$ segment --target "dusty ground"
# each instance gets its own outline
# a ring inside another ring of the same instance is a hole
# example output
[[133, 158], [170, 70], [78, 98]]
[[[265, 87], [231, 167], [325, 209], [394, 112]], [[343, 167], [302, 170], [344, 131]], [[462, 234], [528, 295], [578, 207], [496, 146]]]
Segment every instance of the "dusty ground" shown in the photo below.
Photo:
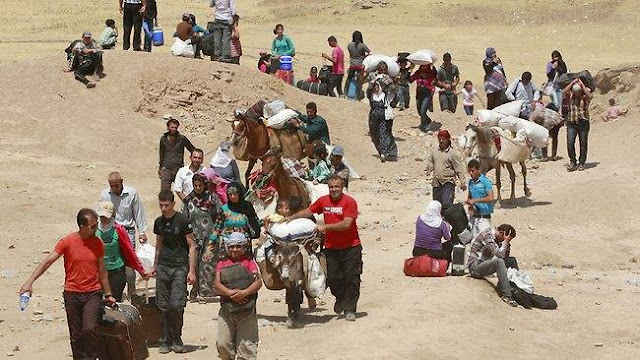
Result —
[[[286, 309], [283, 293], [261, 290], [259, 303], [261, 359], [462, 358], [639, 358], [640, 346], [639, 288], [625, 281], [640, 278], [637, 214], [640, 208], [632, 199], [639, 190], [640, 160], [635, 151], [639, 144], [638, 90], [614, 96], [632, 109], [628, 117], [618, 122], [592, 124], [588, 168], [584, 173], [566, 173], [562, 162], [530, 164], [529, 181], [534, 195], [526, 199], [518, 182], [516, 202], [503, 204], [496, 212], [494, 223], [509, 222], [519, 230], [512, 249], [541, 294], [552, 296], [560, 303], [557, 311], [511, 309], [501, 302], [489, 284], [466, 277], [431, 279], [406, 278], [402, 273], [402, 261], [411, 254], [414, 220], [430, 199], [429, 182], [423, 175], [423, 159], [435, 138], [415, 136], [416, 115], [413, 110], [399, 114], [395, 128], [401, 156], [399, 162], [380, 165], [366, 134], [367, 105], [338, 99], [318, 98], [296, 90], [254, 70], [253, 54], [270, 44], [273, 24], [281, 21], [298, 46], [301, 70], [320, 63], [318, 53], [326, 50], [324, 39], [333, 32], [344, 46], [352, 30], [361, 29], [369, 46], [379, 53], [428, 47], [440, 52], [451, 51], [465, 78], [481, 84], [480, 64], [485, 46], [496, 46], [511, 78], [528, 69], [540, 85], [547, 56], [555, 47], [561, 50], [571, 69], [597, 70], [636, 60], [640, 52], [632, 44], [639, 34], [633, 1], [551, 2], [512, 1], [491, 9], [478, 0], [448, 4], [431, 1], [398, 1], [384, 8], [358, 10], [347, 0], [323, 2], [245, 1], [238, 4], [244, 15], [242, 34], [246, 55], [243, 68], [170, 57], [167, 45], [150, 54], [109, 52], [105, 55], [107, 77], [89, 92], [62, 70], [61, 48], [87, 28], [99, 35], [104, 17], [118, 18], [113, 1], [98, 1], [82, 6], [66, 0], [43, 5], [33, 0], [9, 3], [0, 20], [0, 120], [4, 128], [0, 140], [0, 195], [4, 201], [0, 234], [0, 353], [19, 358], [64, 358], [70, 349], [61, 297], [63, 269], [61, 260], [34, 285], [35, 296], [28, 312], [17, 312], [17, 289], [59, 237], [73, 230], [75, 213], [82, 206], [94, 206], [110, 170], [122, 171], [126, 183], [140, 189], [150, 223], [159, 213], [154, 199], [160, 183], [155, 175], [158, 136], [164, 131], [163, 113], [181, 115], [186, 133], [207, 152], [231, 132], [224, 118], [261, 98], [281, 98], [298, 110], [314, 99], [329, 123], [333, 142], [345, 145], [348, 158], [367, 179], [353, 182], [351, 192], [359, 202], [365, 266], [358, 322], [348, 323], [332, 314], [333, 299], [328, 294], [317, 311], [304, 313], [304, 329], [291, 330], [284, 327]], [[184, 356], [170, 355], [164, 358], [214, 359], [218, 304], [188, 304], [183, 340], [200, 348]], [[203, 26], [210, 13], [203, 0], [160, 3], [160, 22], [168, 30], [185, 9], [193, 9]], [[469, 119], [465, 116], [434, 113], [434, 119], [457, 136]], [[492, 13], [498, 14], [493, 25], [483, 26]], [[562, 129], [559, 155], [566, 156]], [[596, 102], [601, 105], [612, 94], [598, 95]], [[178, 105], [186, 98], [194, 104], [188, 107]], [[153, 348], [151, 359], [161, 358]]]

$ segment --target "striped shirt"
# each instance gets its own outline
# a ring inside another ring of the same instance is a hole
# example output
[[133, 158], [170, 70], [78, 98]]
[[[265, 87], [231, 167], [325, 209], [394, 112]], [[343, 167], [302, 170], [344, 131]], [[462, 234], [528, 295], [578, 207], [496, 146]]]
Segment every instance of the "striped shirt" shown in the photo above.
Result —
[[230, 40], [231, 57], [233, 58], [242, 56], [242, 49], [240, 41], [240, 39], [238, 38], [231, 37]]
[[488, 260], [494, 257], [502, 258], [506, 258], [509, 248], [506, 242], [502, 242], [499, 246], [495, 238], [495, 228], [491, 228], [480, 232], [472, 242], [469, 256], [467, 264], [469, 268], [478, 264], [482, 261]]

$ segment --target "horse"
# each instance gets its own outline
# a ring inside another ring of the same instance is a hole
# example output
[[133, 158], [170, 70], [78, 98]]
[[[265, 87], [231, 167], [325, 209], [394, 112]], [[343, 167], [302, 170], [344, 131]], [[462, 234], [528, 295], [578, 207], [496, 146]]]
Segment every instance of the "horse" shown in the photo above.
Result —
[[288, 200], [291, 198], [296, 196], [301, 198], [303, 208], [307, 208], [310, 204], [312, 200], [304, 181], [300, 179], [292, 177], [284, 168], [281, 161], [281, 157], [278, 151], [275, 151], [274, 154], [265, 155], [262, 159], [262, 169], [263, 173], [275, 178], [275, 185], [278, 195], [278, 200]]
[[274, 149], [280, 149], [285, 157], [301, 160], [305, 157], [305, 147], [307, 143], [305, 135], [299, 130], [292, 131], [268, 128], [262, 120], [264, 106], [266, 102], [261, 100], [245, 111], [236, 111], [234, 120], [230, 120], [232, 129], [231, 143], [234, 148], [234, 154], [238, 160], [249, 160], [245, 176], [245, 181], [247, 181], [250, 174], [258, 159], [261, 159], [268, 154]]
[[[474, 146], [477, 152], [481, 172], [485, 174], [494, 168], [495, 170], [497, 193], [497, 200], [501, 202], [501, 167], [505, 166], [508, 170], [511, 183], [511, 187], [510, 200], [515, 200], [515, 184], [516, 178], [512, 163], [500, 161], [496, 157], [499, 151], [493, 140], [494, 134], [490, 128], [480, 127], [473, 125], [469, 125], [464, 135], [460, 137], [460, 144], [463, 148], [466, 157], [471, 157]], [[525, 161], [519, 161], [523, 178], [525, 195], [529, 197], [532, 193], [527, 185], [526, 177], [527, 173]]]

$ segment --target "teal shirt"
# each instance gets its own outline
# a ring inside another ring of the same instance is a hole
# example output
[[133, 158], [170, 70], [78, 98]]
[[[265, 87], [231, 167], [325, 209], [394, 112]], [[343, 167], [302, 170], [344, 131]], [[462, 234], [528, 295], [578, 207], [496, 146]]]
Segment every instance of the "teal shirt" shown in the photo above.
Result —
[[[468, 183], [468, 188], [471, 199], [483, 198], [487, 196], [489, 192], [493, 190], [493, 184], [484, 174], [480, 174], [477, 180], [470, 179]], [[493, 213], [494, 205], [493, 201], [488, 203], [474, 203], [474, 210], [476, 215], [488, 215]]]
[[293, 42], [287, 35], [283, 35], [282, 40], [277, 37], [273, 40], [271, 49], [272, 55], [276, 56], [280, 56], [284, 55], [293, 56], [295, 53], [295, 48]]
[[317, 140], [321, 140], [326, 144], [331, 144], [330, 140], [330, 136], [328, 126], [325, 119], [321, 116], [317, 115], [311, 118], [298, 112], [299, 116], [298, 117], [306, 126], [300, 128], [301, 131], [307, 135], [310, 142]]
[[320, 183], [326, 183], [327, 181], [331, 176], [331, 172], [325, 160], [320, 160], [315, 166], [312, 170], [311, 173], [312, 179], [317, 181]]
[[124, 260], [120, 251], [119, 242], [119, 238], [115, 227], [105, 233], [98, 229], [96, 232], [96, 236], [103, 240], [105, 250], [105, 254], [104, 258], [105, 262], [105, 267], [107, 271], [116, 270], [122, 268], [125, 264]]

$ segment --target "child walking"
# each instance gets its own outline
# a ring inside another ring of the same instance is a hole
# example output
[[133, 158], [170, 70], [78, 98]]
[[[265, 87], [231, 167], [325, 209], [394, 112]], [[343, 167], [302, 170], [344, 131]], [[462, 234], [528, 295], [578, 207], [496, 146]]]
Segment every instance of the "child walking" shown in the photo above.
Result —
[[473, 115], [474, 107], [474, 97], [478, 99], [484, 108], [485, 106], [482, 100], [478, 95], [476, 90], [474, 89], [471, 80], [465, 81], [463, 89], [455, 95], [462, 94], [463, 96], [463, 105], [466, 115]]
[[219, 261], [216, 267], [215, 288], [221, 296], [221, 305], [218, 317], [217, 349], [219, 358], [226, 360], [232, 360], [237, 358], [246, 359], [256, 359], [259, 340], [256, 307], [257, 292], [263, 286], [259, 273], [258, 266], [255, 261], [246, 257], [246, 248], [250, 242], [243, 233], [233, 232], [224, 241], [227, 248], [228, 259]]

